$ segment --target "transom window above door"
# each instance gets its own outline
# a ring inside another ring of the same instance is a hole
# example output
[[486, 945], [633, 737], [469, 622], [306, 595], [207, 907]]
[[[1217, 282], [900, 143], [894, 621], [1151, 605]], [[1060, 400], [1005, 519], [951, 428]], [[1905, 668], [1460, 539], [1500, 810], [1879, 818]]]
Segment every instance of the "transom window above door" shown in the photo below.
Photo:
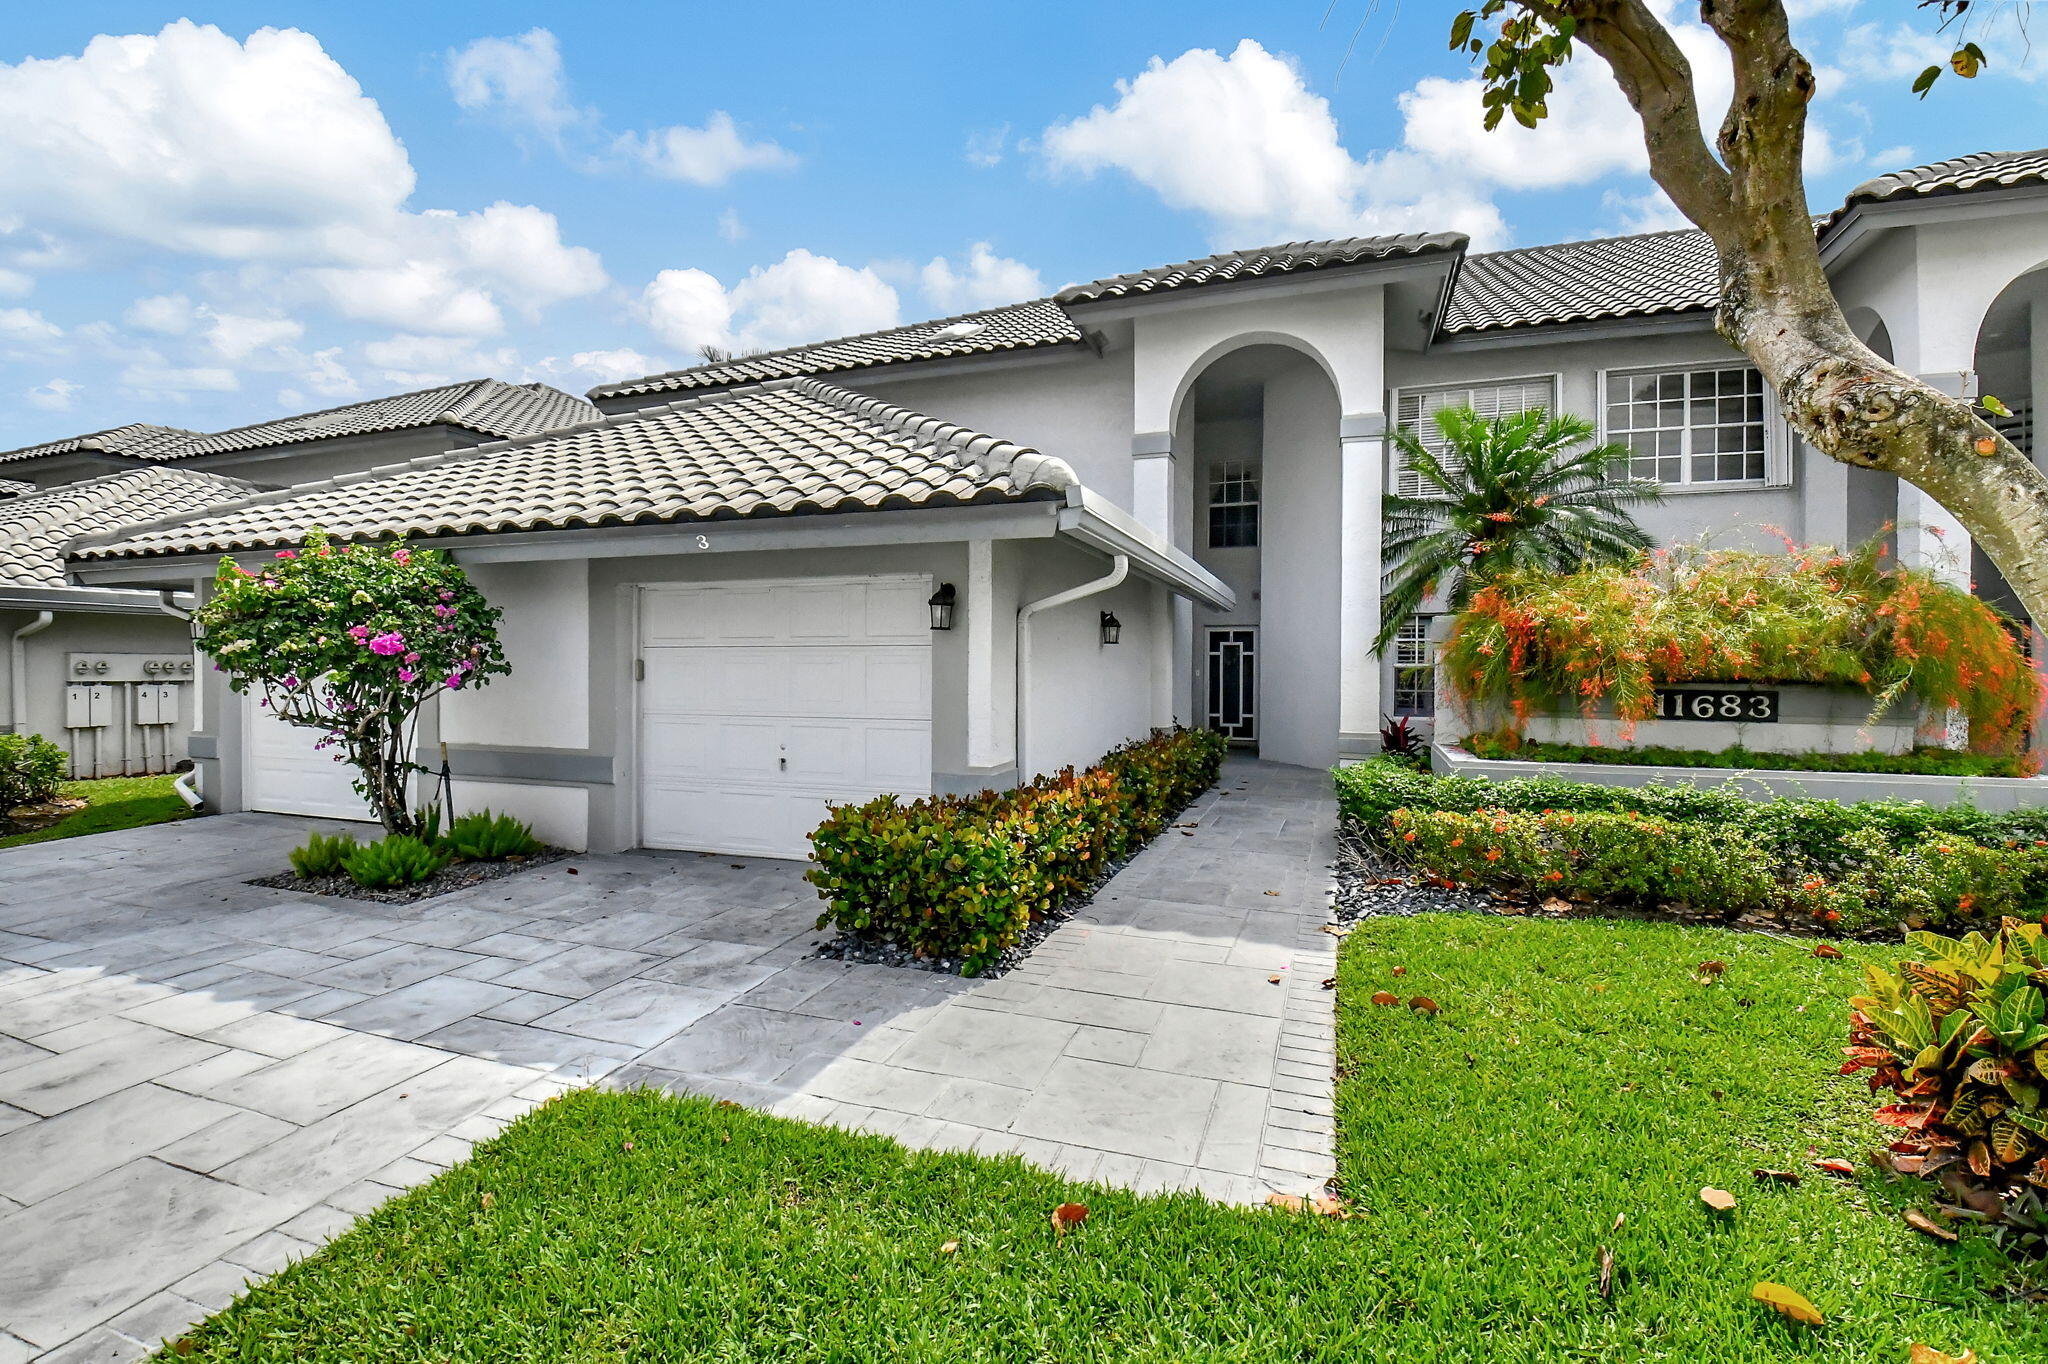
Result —
[[1257, 469], [1246, 461], [1229, 461], [1211, 465], [1208, 490], [1208, 544], [1213, 548], [1256, 547], [1259, 543], [1259, 485]]
[[[1517, 414], [1536, 409], [1555, 410], [1556, 376], [1547, 375], [1464, 384], [1400, 390], [1395, 403], [1395, 426], [1408, 432], [1450, 472], [1455, 472], [1459, 463], [1452, 455], [1432, 414], [1447, 408], [1468, 407], [1487, 418]], [[1420, 476], [1405, 466], [1394, 472], [1395, 491], [1404, 496], [1419, 496], [1425, 492]]]
[[1758, 370], [1741, 364], [1665, 370], [1610, 372], [1606, 377], [1606, 438], [1631, 450], [1630, 471], [1636, 477], [1678, 487], [1765, 483], [1769, 472], [1766, 388]]

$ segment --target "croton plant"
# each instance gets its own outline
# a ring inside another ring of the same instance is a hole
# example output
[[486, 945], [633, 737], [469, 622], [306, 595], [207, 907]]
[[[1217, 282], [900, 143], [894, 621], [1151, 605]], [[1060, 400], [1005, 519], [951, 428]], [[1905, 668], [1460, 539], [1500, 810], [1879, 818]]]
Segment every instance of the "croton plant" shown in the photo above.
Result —
[[1903, 1132], [1891, 1147], [1893, 1165], [1903, 1173], [1935, 1177], [1962, 1203], [1994, 1218], [2023, 1211], [2030, 1220], [2038, 1217], [2048, 1180], [2048, 957], [2041, 924], [2006, 918], [1994, 937], [1975, 932], [1959, 939], [1924, 931], [1908, 933], [1907, 944], [1925, 954], [1924, 959], [1902, 961], [1895, 972], [1866, 964], [1869, 993], [1852, 997], [1852, 1025], [1844, 1075], [1868, 1068], [1873, 1092], [1889, 1087], [1897, 1101], [1877, 1111], [1876, 1119]]

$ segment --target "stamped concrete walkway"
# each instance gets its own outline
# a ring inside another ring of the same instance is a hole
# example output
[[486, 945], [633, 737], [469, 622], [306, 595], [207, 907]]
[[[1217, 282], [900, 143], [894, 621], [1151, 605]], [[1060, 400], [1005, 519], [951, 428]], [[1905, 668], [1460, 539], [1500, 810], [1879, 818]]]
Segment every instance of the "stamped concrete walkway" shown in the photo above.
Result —
[[1310, 1188], [1331, 1174], [1332, 939], [1324, 935], [1334, 814], [1324, 773], [1233, 761], [1222, 782], [1013, 973], [983, 982], [813, 959], [815, 898], [793, 863], [683, 855], [593, 855], [402, 909], [249, 887], [304, 836], [305, 821], [246, 814], [0, 851], [0, 1362], [135, 1359], [408, 1185], [427, 1179], [546, 1096], [592, 1081], [715, 1094], [791, 1116], [889, 1134], [909, 1145], [1015, 1154], [1077, 1178], [1241, 1201]]

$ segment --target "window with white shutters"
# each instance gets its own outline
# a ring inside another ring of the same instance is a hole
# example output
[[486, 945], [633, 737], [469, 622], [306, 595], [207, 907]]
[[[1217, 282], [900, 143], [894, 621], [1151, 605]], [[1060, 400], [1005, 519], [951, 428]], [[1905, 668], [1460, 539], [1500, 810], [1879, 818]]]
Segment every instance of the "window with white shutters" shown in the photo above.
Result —
[[[1448, 447], [1432, 414], [1447, 408], [1465, 406], [1488, 418], [1516, 414], [1535, 409], [1555, 410], [1555, 377], [1537, 376], [1472, 384], [1401, 390], [1396, 397], [1395, 425], [1413, 436], [1452, 472], [1459, 463], [1448, 456]], [[1412, 496], [1424, 493], [1421, 477], [1403, 465], [1394, 476], [1398, 493]]]

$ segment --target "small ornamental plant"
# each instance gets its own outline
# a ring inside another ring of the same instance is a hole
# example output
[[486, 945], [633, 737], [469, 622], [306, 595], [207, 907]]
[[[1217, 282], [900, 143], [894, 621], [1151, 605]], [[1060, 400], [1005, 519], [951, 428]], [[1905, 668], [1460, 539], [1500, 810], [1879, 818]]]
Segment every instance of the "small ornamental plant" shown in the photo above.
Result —
[[1906, 935], [1918, 959], [1902, 961], [1896, 971], [1866, 964], [1868, 993], [1853, 997], [1845, 1075], [1868, 1069], [1871, 1091], [1889, 1090], [1896, 1101], [1876, 1111], [1876, 1119], [1896, 1131], [1889, 1161], [1902, 1173], [1938, 1178], [1955, 1199], [1997, 1220], [2041, 1221], [2041, 1194], [2048, 1189], [2048, 958], [2041, 924], [2007, 918], [1992, 936], [1974, 932], [1960, 939], [1923, 931]]
[[253, 568], [224, 557], [212, 595], [194, 616], [203, 633], [198, 642], [238, 693], [252, 695], [282, 721], [322, 732], [318, 745], [357, 769], [354, 785], [389, 834], [420, 833], [407, 793], [411, 775], [426, 770], [414, 760], [418, 715], [425, 702], [443, 693], [478, 686], [510, 671], [495, 630], [500, 615], [444, 553], [403, 544], [338, 545], [316, 530], [301, 548], [279, 550]]

